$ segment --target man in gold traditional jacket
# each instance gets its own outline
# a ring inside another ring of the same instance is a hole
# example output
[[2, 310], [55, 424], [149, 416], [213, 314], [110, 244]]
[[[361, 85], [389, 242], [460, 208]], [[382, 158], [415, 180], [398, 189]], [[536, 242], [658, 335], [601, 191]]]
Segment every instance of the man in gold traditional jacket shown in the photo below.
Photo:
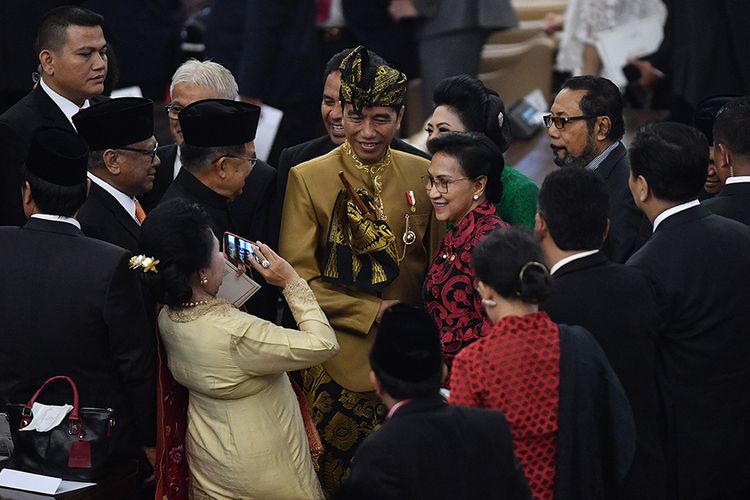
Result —
[[[313, 418], [326, 448], [320, 460], [321, 483], [327, 492], [333, 491], [348, 473], [351, 459], [359, 443], [384, 420], [387, 409], [378, 401], [369, 377], [368, 353], [376, 334], [378, 322], [385, 310], [396, 302], [421, 304], [421, 290], [430, 255], [442, 235], [420, 177], [426, 175], [429, 161], [417, 156], [391, 149], [389, 145], [399, 128], [404, 113], [405, 75], [394, 68], [370, 64], [364, 47], [358, 47], [341, 63], [342, 81], [341, 96], [346, 142], [327, 154], [291, 168], [284, 204], [279, 251], [308, 282], [336, 332], [341, 348], [340, 353], [321, 366], [311, 368], [302, 375]], [[345, 190], [340, 171], [351, 185], [351, 191]]]

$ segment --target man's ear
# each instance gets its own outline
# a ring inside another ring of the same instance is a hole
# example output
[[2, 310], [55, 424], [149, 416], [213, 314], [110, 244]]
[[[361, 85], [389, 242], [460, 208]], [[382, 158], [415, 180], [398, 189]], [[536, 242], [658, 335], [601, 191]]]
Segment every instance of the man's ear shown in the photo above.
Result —
[[55, 57], [53, 52], [47, 49], [40, 51], [38, 58], [39, 60], [41, 69], [43, 74], [54, 75], [54, 59]]
[[715, 166], [717, 170], [724, 168], [728, 169], [731, 164], [731, 153], [725, 145], [721, 143], [716, 143], [714, 146], [713, 157]]
[[403, 106], [402, 105], [397, 115], [396, 126], [396, 130], [400, 132], [401, 125], [405, 112], [405, 107]]
[[216, 161], [212, 164], [211, 168], [213, 169], [217, 176], [223, 180], [228, 176], [228, 165], [225, 157], [221, 157]]
[[548, 235], [548, 229], [546, 225], [546, 221], [542, 217], [538, 211], [535, 215], [535, 223], [534, 230], [536, 235], [541, 239]]
[[369, 372], [369, 379], [371, 383], [374, 387], [377, 395], [382, 401], [383, 397], [382, 387], [379, 380], [372, 369]]
[[103, 152], [102, 157], [104, 166], [111, 175], [116, 176], [120, 174], [121, 170], [121, 158], [117, 151], [113, 149], [108, 149]]
[[643, 203], [648, 200], [651, 196], [650, 187], [645, 177], [640, 175], [635, 178], [635, 190], [634, 194], [636, 201]]
[[609, 116], [603, 116], [596, 119], [595, 130], [595, 134], [596, 138], [600, 141], [606, 140], [608, 136], [612, 126], [611, 120]]

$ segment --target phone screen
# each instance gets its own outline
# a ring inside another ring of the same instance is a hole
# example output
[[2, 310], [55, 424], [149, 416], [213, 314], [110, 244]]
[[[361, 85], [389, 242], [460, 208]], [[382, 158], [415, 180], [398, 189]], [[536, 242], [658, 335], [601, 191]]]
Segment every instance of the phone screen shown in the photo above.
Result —
[[260, 259], [256, 255], [250, 242], [231, 233], [224, 233], [224, 239], [225, 241], [224, 248], [226, 255], [232, 260], [245, 262], [249, 265], [251, 256], [258, 263], [260, 263]]

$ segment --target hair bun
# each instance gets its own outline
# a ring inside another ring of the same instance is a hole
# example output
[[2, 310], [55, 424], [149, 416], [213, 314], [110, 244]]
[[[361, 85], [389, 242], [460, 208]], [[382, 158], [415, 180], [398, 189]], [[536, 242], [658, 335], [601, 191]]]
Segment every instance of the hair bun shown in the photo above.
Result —
[[519, 273], [516, 295], [525, 302], [537, 304], [544, 300], [551, 293], [551, 276], [546, 266], [538, 261], [530, 261], [523, 265]]

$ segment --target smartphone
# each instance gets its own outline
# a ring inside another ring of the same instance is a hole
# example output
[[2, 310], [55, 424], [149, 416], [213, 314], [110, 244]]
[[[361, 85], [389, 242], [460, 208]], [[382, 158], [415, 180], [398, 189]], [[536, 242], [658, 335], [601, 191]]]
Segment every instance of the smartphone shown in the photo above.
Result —
[[239, 261], [250, 264], [250, 258], [253, 258], [256, 262], [260, 264], [260, 260], [253, 249], [253, 245], [250, 241], [229, 232], [224, 232], [224, 252], [230, 260]]

